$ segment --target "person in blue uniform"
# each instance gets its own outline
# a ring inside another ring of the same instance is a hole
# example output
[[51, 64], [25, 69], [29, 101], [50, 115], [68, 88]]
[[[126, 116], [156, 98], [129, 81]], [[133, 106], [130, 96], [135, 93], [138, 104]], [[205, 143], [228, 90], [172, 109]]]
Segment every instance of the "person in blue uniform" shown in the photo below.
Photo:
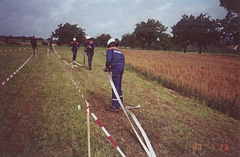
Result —
[[79, 44], [76, 40], [76, 38], [73, 38], [73, 42], [72, 40], [70, 44], [73, 56], [72, 61], [75, 61], [77, 56], [77, 51], [79, 47]]
[[[118, 45], [118, 41], [117, 43], [115, 39], [109, 39], [107, 43], [107, 46], [108, 48], [106, 52], [106, 65], [104, 69], [105, 72], [110, 71], [112, 71], [112, 76], [113, 82], [119, 95], [122, 102], [123, 102], [123, 94], [121, 89], [122, 83], [122, 79], [124, 71], [125, 59], [123, 52], [117, 47]], [[106, 111], [115, 112], [119, 112], [120, 105], [113, 91], [112, 92], [112, 106], [106, 109]]]
[[92, 61], [94, 53], [94, 43], [91, 39], [91, 37], [87, 36], [86, 37], [86, 42], [84, 51], [87, 53], [88, 58], [88, 62], [89, 70], [93, 69], [92, 68]]

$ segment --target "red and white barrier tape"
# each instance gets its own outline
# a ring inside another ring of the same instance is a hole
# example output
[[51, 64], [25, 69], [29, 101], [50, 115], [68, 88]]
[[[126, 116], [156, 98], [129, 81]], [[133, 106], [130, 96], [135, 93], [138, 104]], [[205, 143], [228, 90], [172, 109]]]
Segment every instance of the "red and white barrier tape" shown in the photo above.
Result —
[[6, 50], [8, 49], [4, 50], [0, 50], [0, 52], [6, 52], [19, 51], [28, 49], [32, 49], [30, 48], [22, 48], [18, 49], [10, 49]]
[[[77, 85], [76, 83], [69, 73], [62, 65], [59, 61], [57, 57], [58, 64], [59, 63], [61, 65], [67, 74], [68, 76], [71, 80], [74, 85], [83, 99], [83, 100], [86, 104], [87, 112], [89, 112], [97, 123], [102, 129], [107, 136], [111, 142], [123, 157], [126, 157], [124, 153], [122, 151], [118, 146], [111, 136], [105, 128], [101, 123], [97, 117], [95, 115], [89, 108], [89, 104], [85, 97], [78, 86]], [[60, 59], [60, 55], [56, 52], [59, 56]], [[54, 47], [54, 51], [56, 51], [55, 49]]]
[[[143, 147], [145, 151], [149, 157], [156, 157], [156, 155], [148, 138], [145, 132], [141, 126], [139, 122], [136, 117], [129, 109], [134, 108], [140, 108], [140, 105], [135, 107], [131, 107], [127, 106], [125, 109], [124, 106], [117, 91], [112, 79], [112, 75], [111, 77], [110, 72], [108, 72], [108, 75], [111, 86], [116, 97], [121, 107], [130, 123], [139, 141]], [[137, 132], [130, 119], [127, 113], [129, 113], [132, 117], [135, 123], [139, 129], [147, 145], [147, 147]]]
[[89, 108], [89, 104], [88, 102], [79, 88], [74, 80], [67, 71], [66, 71], [69, 77], [75, 86], [79, 93], [83, 99], [87, 106], [87, 112], [89, 112], [92, 116], [94, 119], [102, 129], [107, 136], [111, 142], [119, 152], [121, 155], [125, 157], [124, 153], [123, 153], [116, 143], [112, 138], [111, 136], [105, 128], [101, 123], [97, 117], [95, 115]]
[[0, 87], [5, 85], [12, 77], [13, 79], [13, 75], [14, 76], [26, 65], [31, 58], [32, 58], [33, 54], [19, 67], [16, 71], [15, 71], [7, 78], [0, 84]]

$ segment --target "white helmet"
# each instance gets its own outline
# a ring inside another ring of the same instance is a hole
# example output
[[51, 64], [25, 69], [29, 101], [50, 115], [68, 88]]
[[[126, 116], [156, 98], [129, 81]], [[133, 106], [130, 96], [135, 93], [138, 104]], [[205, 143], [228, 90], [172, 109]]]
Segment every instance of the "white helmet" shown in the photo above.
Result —
[[76, 38], [73, 38], [73, 41], [76, 41]]
[[84, 37], [88, 40], [92, 38], [89, 36]]
[[115, 39], [109, 39], [107, 43], [107, 45], [108, 47], [111, 43], [116, 42]]

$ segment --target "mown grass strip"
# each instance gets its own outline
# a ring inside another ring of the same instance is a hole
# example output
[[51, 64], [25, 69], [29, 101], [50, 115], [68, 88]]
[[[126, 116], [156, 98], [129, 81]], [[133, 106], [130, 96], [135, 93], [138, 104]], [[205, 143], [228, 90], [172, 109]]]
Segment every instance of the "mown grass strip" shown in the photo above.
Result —
[[[2, 89], [0, 93], [1, 101], [1, 113], [0, 117], [1, 121], [0, 133], [1, 156], [60, 156], [64, 155], [69, 156], [87, 156], [87, 149], [86, 145], [87, 139], [85, 110], [77, 110], [77, 105], [82, 103], [81, 99], [76, 90], [72, 85], [68, 77], [58, 64], [54, 58], [46, 58], [45, 49], [38, 50], [38, 57], [33, 58], [29, 63], [17, 77], [13, 78], [12, 82]], [[102, 154], [107, 150], [101, 148], [96, 135], [92, 134], [92, 143], [93, 154], [97, 153]]]
[[[43, 49], [38, 56], [29, 62], [30, 64], [15, 78], [7, 86], [0, 90], [0, 138], [5, 141], [0, 143], [0, 156], [43, 156], [87, 156], [86, 141], [86, 111], [80, 112], [77, 110], [77, 106], [81, 101], [77, 92], [68, 77], [53, 57], [46, 58], [46, 49]], [[191, 99], [182, 96], [175, 92], [160, 86], [157, 82], [142, 76], [126, 67], [123, 78], [124, 105], [141, 105], [141, 109], [132, 111], [137, 117], [149, 138], [157, 156], [239, 156], [240, 153], [238, 148], [240, 123], [236, 120], [201, 104]], [[91, 105], [91, 108], [112, 136], [119, 146], [127, 156], [147, 156], [138, 142], [122, 112], [118, 114], [105, 112], [105, 108], [111, 106], [111, 88], [106, 75], [103, 71], [105, 60], [105, 49], [96, 48], [93, 60], [93, 68], [90, 72], [86, 66], [72, 69], [67, 67], [77, 84], [82, 90]], [[119, 154], [106, 137], [102, 131], [91, 118], [91, 148], [92, 156], [119, 156]], [[72, 57], [71, 50], [67, 47], [57, 47], [58, 53], [70, 62]], [[77, 62], [81, 63], [82, 59], [82, 47], [78, 53]]]

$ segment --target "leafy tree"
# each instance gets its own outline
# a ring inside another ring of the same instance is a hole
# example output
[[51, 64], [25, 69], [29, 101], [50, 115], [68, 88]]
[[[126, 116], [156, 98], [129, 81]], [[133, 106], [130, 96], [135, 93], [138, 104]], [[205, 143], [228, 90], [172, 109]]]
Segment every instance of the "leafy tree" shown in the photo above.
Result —
[[198, 17], [192, 16], [194, 15], [186, 16], [188, 15], [183, 15], [182, 19], [175, 25], [172, 27], [173, 31], [172, 30], [173, 35], [173, 39], [175, 43], [184, 48], [184, 52], [185, 54], [188, 45], [190, 44], [194, 44], [198, 46], [199, 50], [199, 54], [201, 54], [202, 48], [214, 42], [219, 40], [219, 36], [217, 28], [217, 23], [213, 20], [210, 19], [210, 16], [205, 16], [207, 15], [201, 13]]
[[193, 41], [191, 42], [195, 44], [198, 46], [199, 50], [199, 54], [201, 54], [202, 48], [207, 46], [211, 44], [211, 43], [218, 42], [219, 40], [219, 33], [217, 30], [217, 23], [213, 20], [210, 19], [210, 16], [206, 16], [206, 14], [200, 14], [198, 17], [197, 16], [193, 22], [192, 29], [193, 36], [191, 40]]
[[122, 36], [121, 45], [125, 46], [125, 49], [127, 47], [131, 47], [131, 49], [135, 49], [136, 45], [136, 36], [133, 32], [132, 34], [128, 33], [129, 34], [125, 34]]
[[172, 40], [171, 42], [172, 39], [170, 35], [168, 34], [164, 34], [161, 39], [160, 43], [161, 47], [164, 51], [168, 50], [172, 48]]
[[96, 43], [94, 43], [98, 46], [106, 47], [107, 45], [107, 41], [112, 37], [108, 34], [101, 34], [101, 35], [96, 37]]
[[75, 37], [79, 43], [84, 43], [85, 41], [85, 36], [84, 38], [85, 34], [84, 29], [83, 29], [79, 27], [77, 27], [77, 24], [72, 24], [74, 25], [67, 23], [63, 25], [63, 24], [58, 25], [59, 28], [54, 31], [56, 32], [52, 32], [51, 38], [52, 37], [58, 38], [58, 42], [56, 42], [60, 45], [65, 44], [69, 44], [70, 41]]
[[234, 12], [235, 13], [240, 14], [240, 0], [220, 0], [220, 6], [224, 7], [224, 8], [230, 12]]
[[163, 51], [170, 50], [172, 47], [172, 37], [168, 34], [163, 34], [163, 37], [162, 35], [161, 40], [154, 41], [152, 45], [152, 49], [157, 50], [165, 50]]
[[222, 26], [221, 32], [221, 36], [223, 40], [228, 40], [229, 43], [229, 41], [234, 42], [231, 44], [239, 44], [240, 42], [240, 16], [239, 16], [234, 13], [229, 12], [224, 19], [221, 20], [221, 28]]
[[148, 19], [147, 23], [146, 21], [145, 23], [144, 21], [137, 24], [135, 29], [134, 34], [136, 34], [136, 39], [138, 40], [142, 40], [146, 43], [148, 44], [148, 48], [150, 51], [151, 44], [155, 41], [156, 41], [161, 38], [161, 37], [165, 32], [168, 29], [162, 23], [153, 19]]
[[228, 44], [239, 44], [240, 42], [240, 0], [220, 0], [220, 6], [224, 7], [228, 12], [228, 13], [224, 19], [220, 22], [222, 27], [221, 34], [222, 40], [227, 41]]
[[191, 16], [183, 15], [181, 20], [175, 25], [172, 27], [173, 41], [179, 46], [184, 48], [184, 53], [186, 53], [187, 48], [190, 43], [191, 45], [192, 37], [192, 26], [191, 26], [195, 18], [194, 16], [190, 15]]

